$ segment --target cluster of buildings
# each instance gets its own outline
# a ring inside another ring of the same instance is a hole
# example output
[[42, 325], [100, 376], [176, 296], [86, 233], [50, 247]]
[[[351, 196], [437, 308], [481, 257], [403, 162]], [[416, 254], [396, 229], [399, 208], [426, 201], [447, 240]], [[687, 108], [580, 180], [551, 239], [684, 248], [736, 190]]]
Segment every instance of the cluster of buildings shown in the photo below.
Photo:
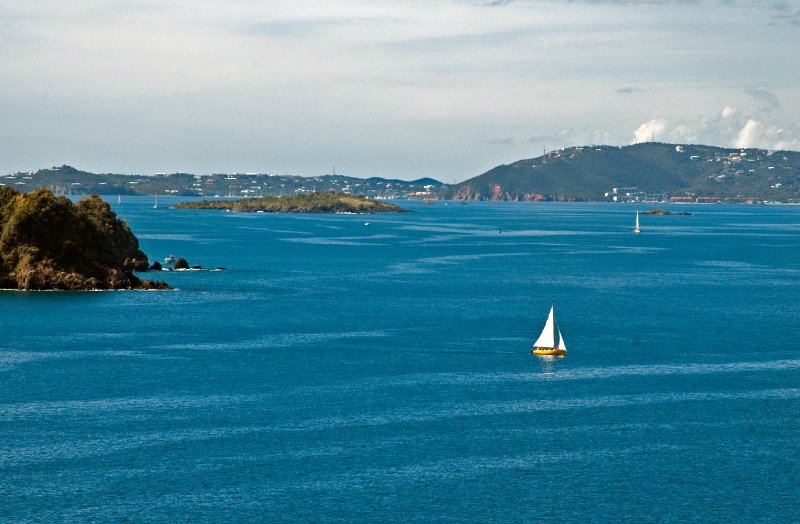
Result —
[[[729, 203], [739, 203], [750, 204], [763, 203], [765, 200], [754, 197], [742, 197], [744, 196], [730, 197], [700, 196], [693, 193], [686, 192], [679, 195], [671, 195], [663, 193], [645, 193], [640, 191], [635, 187], [627, 187], [625, 188], [614, 188], [609, 192], [604, 193], [606, 198], [609, 202], [624, 203], [687, 203], [706, 204]], [[791, 198], [788, 203], [795, 203]]]
[[211, 175], [198, 175], [187, 173], [157, 173], [150, 175], [99, 174], [84, 172], [68, 166], [60, 166], [34, 172], [10, 174], [0, 177], [0, 186], [10, 186], [22, 191], [29, 191], [41, 187], [48, 187], [58, 194], [149, 195], [171, 195], [209, 197], [245, 197], [301, 195], [308, 193], [334, 191], [340, 193], [364, 196], [375, 200], [412, 198], [429, 199], [435, 197], [442, 185], [430, 179], [410, 181], [377, 178], [361, 179], [334, 174], [312, 177], [305, 177], [293, 175], [274, 175], [262, 173], [219, 173]]
[[[758, 203], [772, 200], [764, 200], [771, 194], [782, 197], [786, 201], [786, 189], [796, 188], [799, 180], [796, 161], [792, 160], [785, 154], [777, 154], [773, 151], [756, 149], [726, 150], [715, 148], [676, 145], [674, 151], [680, 155], [686, 155], [681, 163], [687, 161], [696, 165], [698, 175], [704, 174], [706, 183], [699, 181], [699, 187], [707, 186], [708, 190], [705, 195], [689, 192], [671, 193], [648, 193], [641, 191], [636, 187], [615, 187], [604, 193], [606, 200], [614, 202], [691, 203]], [[738, 192], [746, 194], [731, 197], [711, 196], [706, 195], [730, 195]], [[746, 196], [757, 192], [762, 197]], [[787, 201], [794, 202], [795, 198]]]
[[622, 203], [625, 202], [636, 202], [661, 203], [670, 201], [670, 196], [665, 193], [647, 193], [639, 191], [637, 187], [616, 187], [607, 192], [604, 195], [609, 201]]

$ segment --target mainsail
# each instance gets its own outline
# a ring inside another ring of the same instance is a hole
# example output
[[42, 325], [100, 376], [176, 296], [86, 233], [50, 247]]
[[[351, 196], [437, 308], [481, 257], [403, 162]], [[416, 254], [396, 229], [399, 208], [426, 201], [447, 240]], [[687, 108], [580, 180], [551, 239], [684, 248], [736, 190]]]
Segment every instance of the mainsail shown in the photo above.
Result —
[[542, 347], [551, 348], [556, 347], [555, 340], [555, 332], [554, 307], [552, 305], [544, 328], [538, 339], [532, 344], [536, 347]]

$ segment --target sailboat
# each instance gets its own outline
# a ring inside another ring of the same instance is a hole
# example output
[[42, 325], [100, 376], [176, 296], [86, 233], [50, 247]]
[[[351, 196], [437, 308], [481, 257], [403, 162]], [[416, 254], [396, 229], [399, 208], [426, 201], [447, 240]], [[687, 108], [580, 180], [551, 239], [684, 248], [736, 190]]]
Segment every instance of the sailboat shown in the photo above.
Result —
[[637, 210], [636, 215], [635, 225], [634, 232], [636, 233], [640, 233], [641, 229], [640, 230], [639, 219], [639, 213]]
[[567, 351], [565, 343], [555, 319], [554, 312], [554, 307], [552, 305], [544, 328], [537, 340], [533, 344], [532, 354], [539, 355], [565, 355]]
[[153, 208], [158, 208], [158, 200], [157, 196], [158, 196], [156, 193], [155, 198], [154, 204]]

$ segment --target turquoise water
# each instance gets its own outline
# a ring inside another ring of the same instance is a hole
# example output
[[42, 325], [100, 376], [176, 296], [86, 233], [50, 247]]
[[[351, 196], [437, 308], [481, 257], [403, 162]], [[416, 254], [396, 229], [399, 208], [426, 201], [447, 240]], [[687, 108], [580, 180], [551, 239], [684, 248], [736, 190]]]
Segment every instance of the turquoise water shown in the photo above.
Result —
[[[694, 216], [642, 217], [642, 234], [631, 233], [636, 207], [623, 205], [492, 203], [461, 205], [408, 203], [416, 213], [363, 216], [339, 215], [243, 214], [154, 208], [142, 198], [115, 204], [152, 258], [175, 254], [206, 267], [225, 266], [226, 272], [163, 273], [176, 292], [0, 293], [0, 520], [15, 522], [106, 521], [159, 522], [281, 521], [345, 521], [798, 522], [800, 476], [800, 206], [685, 206]], [[528, 353], [553, 303], [569, 352], [566, 358], [548, 361]]]

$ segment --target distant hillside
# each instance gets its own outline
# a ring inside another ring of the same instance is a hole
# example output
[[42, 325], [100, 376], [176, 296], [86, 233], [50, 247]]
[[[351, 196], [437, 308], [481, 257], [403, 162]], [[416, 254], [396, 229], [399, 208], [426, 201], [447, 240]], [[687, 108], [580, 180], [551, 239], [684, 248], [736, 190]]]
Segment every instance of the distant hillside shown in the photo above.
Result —
[[551, 152], [543, 156], [496, 167], [481, 175], [444, 189], [441, 194], [447, 198], [470, 200], [520, 200], [599, 201], [611, 199], [605, 195], [613, 188], [635, 188], [641, 193], [664, 195], [668, 198], [686, 196], [725, 200], [750, 199], [781, 201], [800, 200], [800, 153], [792, 151], [770, 151], [755, 149], [729, 149], [709, 146], [643, 143], [622, 147], [605, 146], [575, 147]]
[[183, 173], [145, 175], [101, 174], [86, 172], [67, 165], [29, 172], [16, 173], [0, 176], [0, 187], [7, 186], [25, 192], [47, 187], [57, 194], [150, 195], [161, 194], [209, 197], [221, 196], [227, 197], [289, 196], [317, 192], [333, 191], [378, 199], [401, 198], [410, 195], [423, 198], [441, 190], [445, 184], [430, 178], [411, 181], [377, 178], [362, 179], [334, 174], [315, 177], [245, 173], [202, 175]]

